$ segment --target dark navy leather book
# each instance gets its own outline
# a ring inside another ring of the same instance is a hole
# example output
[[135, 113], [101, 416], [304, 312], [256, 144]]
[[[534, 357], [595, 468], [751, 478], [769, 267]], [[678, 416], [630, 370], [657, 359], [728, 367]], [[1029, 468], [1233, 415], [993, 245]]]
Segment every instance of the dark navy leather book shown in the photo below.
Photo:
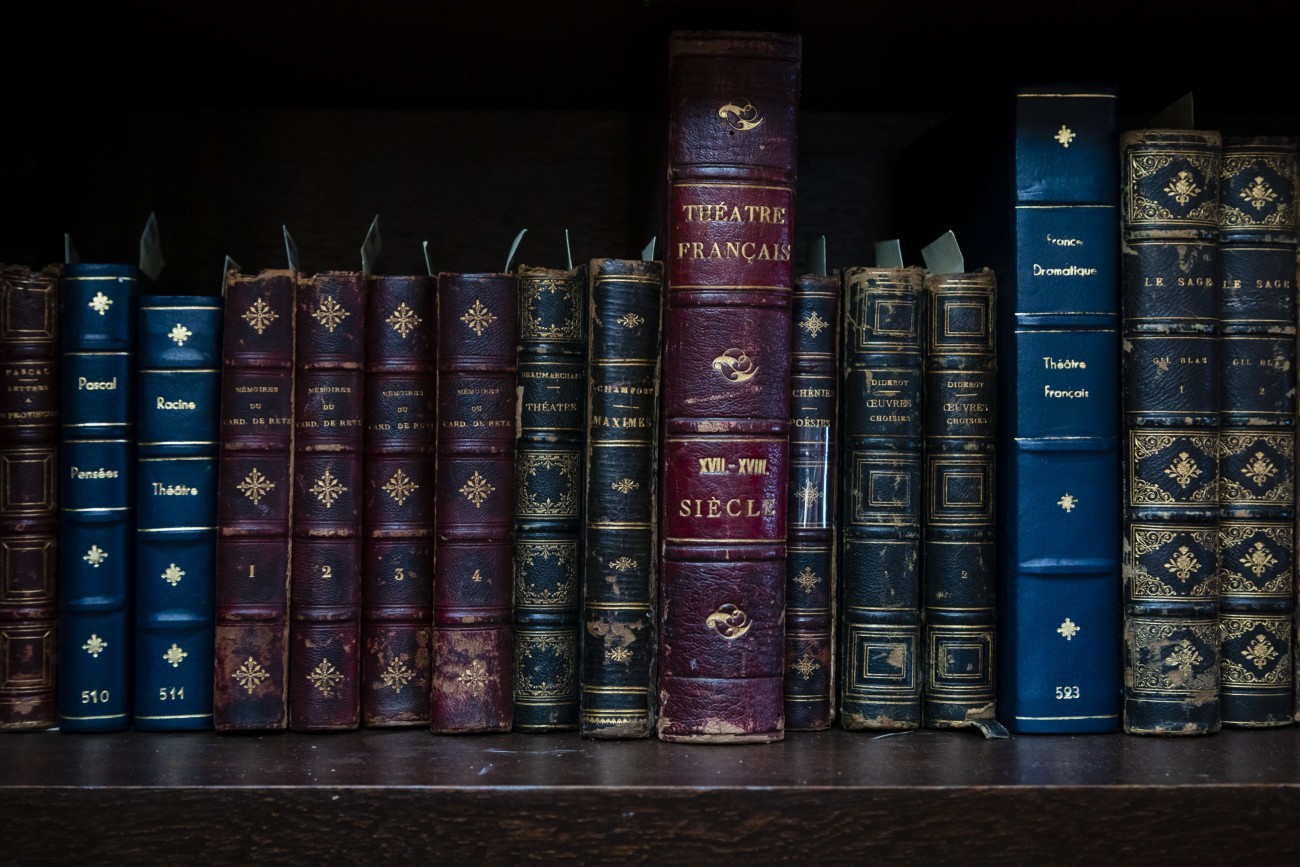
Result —
[[1189, 735], [1217, 731], [1220, 726], [1219, 673], [1218, 491], [1220, 382], [1218, 213], [1221, 139], [1217, 132], [1182, 130], [1140, 130], [1122, 134], [1122, 233], [1123, 331], [1122, 361], [1125, 420], [1124, 515], [1124, 729], [1135, 734]]
[[520, 396], [516, 450], [514, 628], [513, 728], [520, 731], [551, 731], [577, 728], [579, 706], [577, 673], [583, 483], [583, 432], [585, 421], [586, 265], [566, 271], [519, 266], [518, 372]]
[[827, 275], [801, 275], [794, 283], [792, 300], [791, 418], [787, 538], [785, 715], [787, 730], [822, 730], [830, 727], [834, 716], [835, 675], [834, 666], [834, 605], [837, 583], [835, 534], [838, 428], [838, 360], [840, 276], [837, 270]]
[[141, 273], [131, 265], [72, 264], [64, 270], [61, 320], [64, 329], [61, 396], [62, 438], [60, 452], [60, 650], [59, 717], [61, 730], [72, 732], [119, 731], [131, 726], [131, 647], [130, 586], [134, 573], [135, 361], [136, 299]]
[[139, 730], [191, 730], [212, 728], [214, 581], [217, 534], [217, 493], [220, 362], [223, 310], [220, 298], [199, 296], [145, 296], [140, 302], [138, 327], [139, 343], [135, 601], [135, 728]]
[[1016, 95], [1013, 181], [1000, 205], [1011, 232], [1005, 256], [1014, 258], [998, 271], [1003, 302], [1000, 323], [1004, 356], [1000, 440], [1004, 455], [999, 481], [1000, 589], [999, 717], [1016, 733], [1077, 733], [1118, 731], [1120, 723], [1119, 606], [1119, 374], [1118, 171], [1115, 97], [1113, 91], [1095, 88], [1022, 88]]
[[1222, 372], [1219, 483], [1220, 636], [1222, 725], [1253, 728], [1291, 724], [1294, 709], [1293, 653], [1295, 493], [1294, 464], [1296, 416], [1295, 381], [1296, 323], [1295, 284], [1296, 229], [1295, 200], [1296, 138], [1227, 138], [1224, 143], [1219, 227], [1222, 276], [1220, 303]]
[[996, 283], [992, 270], [925, 276], [927, 326], [925, 330], [923, 440], [924, 509], [922, 527], [922, 638], [926, 662], [922, 698], [922, 725], [931, 728], [977, 727], [988, 736], [1006, 735], [996, 718], [995, 679], [997, 643], [995, 609], [996, 564], [995, 495], [996, 344], [994, 331]]
[[919, 268], [852, 268], [845, 270], [844, 360], [842, 402], [844, 425], [841, 572], [841, 723], [845, 729], [910, 729], [920, 726], [922, 677], [920, 590], [922, 487], [922, 387], [924, 316], [924, 271]]
[[649, 737], [653, 726], [652, 684], [655, 655], [656, 564], [657, 422], [660, 345], [664, 273], [663, 262], [601, 259], [590, 262], [586, 490], [583, 591], [583, 622], [580, 730], [585, 737], [608, 739]]

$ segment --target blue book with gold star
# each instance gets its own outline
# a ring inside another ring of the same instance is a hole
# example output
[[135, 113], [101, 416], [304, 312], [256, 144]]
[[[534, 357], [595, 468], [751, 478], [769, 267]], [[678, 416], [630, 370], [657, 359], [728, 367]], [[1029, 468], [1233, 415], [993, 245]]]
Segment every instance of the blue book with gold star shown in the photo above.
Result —
[[124, 730], [131, 725], [131, 676], [130, 579], [133, 574], [134, 544], [135, 345], [136, 297], [141, 274], [133, 265], [67, 264], [62, 281], [62, 320], [64, 327], [61, 375], [60, 514], [60, 632], [59, 717], [61, 730], [81, 732]]
[[141, 730], [189, 730], [212, 728], [213, 616], [213, 588], [217, 535], [218, 420], [220, 396], [220, 358], [223, 310], [220, 298], [208, 296], [152, 296], [142, 299], [139, 310], [139, 337], [136, 564], [135, 728]]

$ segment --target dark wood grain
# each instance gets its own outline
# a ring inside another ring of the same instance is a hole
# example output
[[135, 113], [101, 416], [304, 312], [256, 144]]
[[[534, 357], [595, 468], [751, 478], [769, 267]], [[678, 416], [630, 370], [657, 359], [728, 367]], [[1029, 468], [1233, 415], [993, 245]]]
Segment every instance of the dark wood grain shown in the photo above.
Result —
[[884, 857], [940, 861], [985, 859], [1158, 864], [1183, 860], [1236, 862], [1247, 846], [1259, 863], [1286, 863], [1300, 857], [1300, 729], [1229, 733], [1187, 741], [1114, 736], [1017, 738], [995, 743], [967, 734], [924, 732], [878, 737], [840, 731], [791, 735], [780, 745], [728, 748], [674, 745], [655, 741], [589, 742], [570, 735], [437, 737], [422, 731], [364, 731], [343, 735], [226, 736], [211, 734], [70, 736], [51, 732], [0, 738], [0, 826], [3, 862], [77, 858], [91, 848], [105, 861], [175, 861], [194, 854], [215, 862], [358, 861], [436, 857], [451, 863], [490, 861], [637, 863], [648, 861], [803, 863]]

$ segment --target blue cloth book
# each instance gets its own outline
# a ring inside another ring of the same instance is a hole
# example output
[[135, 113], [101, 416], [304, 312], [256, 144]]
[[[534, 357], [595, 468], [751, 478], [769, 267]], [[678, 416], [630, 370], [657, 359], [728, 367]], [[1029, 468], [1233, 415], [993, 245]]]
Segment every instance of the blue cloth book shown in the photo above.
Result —
[[136, 295], [141, 273], [131, 265], [72, 264], [65, 267], [62, 288], [62, 321], [64, 330], [61, 379], [60, 516], [60, 641], [59, 720], [63, 731], [88, 732], [124, 730], [131, 725], [131, 639], [129, 593], [134, 560], [133, 483], [135, 435], [135, 357]]
[[142, 730], [189, 730], [212, 728], [214, 620], [214, 577], [217, 531], [218, 426], [220, 399], [220, 362], [223, 310], [220, 298], [197, 296], [152, 296], [142, 299], [139, 310], [139, 339], [136, 566], [135, 728]]

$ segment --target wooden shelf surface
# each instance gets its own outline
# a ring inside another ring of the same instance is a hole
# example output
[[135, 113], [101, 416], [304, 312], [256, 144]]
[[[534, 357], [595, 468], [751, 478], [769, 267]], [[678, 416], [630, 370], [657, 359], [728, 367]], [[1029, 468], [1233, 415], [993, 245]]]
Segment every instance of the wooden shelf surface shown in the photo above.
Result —
[[0, 825], [5, 863], [94, 856], [116, 862], [173, 861], [194, 855], [217, 862], [422, 860], [611, 863], [667, 860], [784, 863], [887, 857], [948, 861], [986, 858], [1156, 864], [1188, 859], [1234, 861], [1248, 851], [1262, 863], [1295, 863], [1300, 849], [1300, 728], [1233, 732], [1193, 739], [1150, 739], [1122, 736], [1022, 737], [990, 742], [968, 732], [917, 732], [880, 737], [840, 731], [790, 734], [782, 744], [758, 747], [683, 746], [656, 742], [589, 742], [572, 734], [436, 737], [422, 730], [374, 730], [328, 735], [121, 734], [94, 736], [41, 733], [0, 737]]

